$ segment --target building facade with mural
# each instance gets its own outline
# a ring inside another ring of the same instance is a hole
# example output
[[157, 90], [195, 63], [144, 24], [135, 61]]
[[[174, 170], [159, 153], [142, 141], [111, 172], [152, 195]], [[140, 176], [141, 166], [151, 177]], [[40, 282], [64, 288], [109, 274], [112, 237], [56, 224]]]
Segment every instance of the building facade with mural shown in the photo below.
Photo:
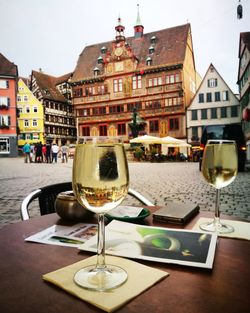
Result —
[[17, 66], [0, 53], [0, 157], [17, 157], [17, 109], [16, 104], [17, 92], [17, 88], [18, 70]]
[[37, 99], [29, 89], [27, 80], [19, 77], [18, 86], [17, 102], [18, 114], [18, 119], [17, 117], [19, 130], [18, 141], [18, 146], [21, 147], [27, 142], [31, 144], [34, 144], [38, 142], [45, 143], [44, 132], [44, 121], [43, 106], [41, 102]]
[[68, 144], [76, 142], [76, 132], [74, 112], [71, 100], [71, 88], [69, 82], [71, 78], [72, 74], [70, 73], [60, 77], [56, 77], [46, 74], [41, 71], [32, 71], [30, 82], [30, 89], [34, 95], [43, 105], [44, 123], [44, 141], [56, 142], [59, 146], [64, 143]]
[[188, 24], [144, 34], [144, 28], [138, 14], [133, 37], [126, 38], [124, 33], [125, 29], [119, 17], [115, 31], [115, 40], [86, 46], [80, 55], [71, 80], [73, 95], [73, 104], [75, 108], [77, 129], [77, 137], [100, 135], [98, 136], [115, 135], [122, 136], [126, 142], [133, 137], [132, 130], [130, 126], [135, 112], [137, 118], [142, 124], [139, 134], [149, 134], [163, 137], [168, 135], [178, 138], [186, 138], [186, 109], [189, 105], [196, 91], [196, 74], [190, 24]]

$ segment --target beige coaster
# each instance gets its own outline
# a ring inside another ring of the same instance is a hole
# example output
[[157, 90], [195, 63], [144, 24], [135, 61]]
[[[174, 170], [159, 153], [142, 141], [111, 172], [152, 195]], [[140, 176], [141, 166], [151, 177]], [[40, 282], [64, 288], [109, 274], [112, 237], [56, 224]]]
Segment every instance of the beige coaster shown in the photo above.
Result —
[[117, 309], [162, 279], [170, 275], [166, 272], [152, 268], [124, 258], [120, 258], [106, 255], [106, 263], [117, 265], [125, 269], [128, 274], [128, 280], [121, 286], [108, 292], [99, 292], [87, 290], [76, 285], [73, 280], [75, 272], [83, 267], [97, 263], [96, 262], [96, 256], [91, 257], [79, 262], [73, 264], [50, 273], [43, 275], [43, 279], [56, 285], [77, 297], [107, 312], [111, 312]]
[[[221, 222], [229, 225], [233, 226], [235, 231], [231, 233], [225, 234], [218, 234], [219, 236], [224, 237], [236, 238], [250, 240], [250, 223], [246, 222], [237, 221], [231, 220], [227, 220], [221, 219]], [[200, 224], [212, 221], [212, 218], [205, 218], [201, 217], [196, 223], [193, 228], [193, 230], [194, 230], [204, 231], [199, 228], [199, 226]]]

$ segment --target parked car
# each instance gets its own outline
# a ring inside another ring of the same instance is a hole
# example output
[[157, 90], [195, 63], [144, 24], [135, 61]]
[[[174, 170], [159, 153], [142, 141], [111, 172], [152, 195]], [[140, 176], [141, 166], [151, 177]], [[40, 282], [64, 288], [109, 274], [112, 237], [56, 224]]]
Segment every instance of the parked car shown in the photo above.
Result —
[[68, 157], [70, 158], [74, 158], [75, 153], [75, 149], [76, 145], [74, 144], [70, 144], [69, 147]]
[[245, 167], [246, 157], [246, 143], [242, 129], [241, 125], [239, 124], [226, 124], [228, 125], [222, 124], [224, 125], [212, 125], [206, 126], [204, 127], [201, 139], [200, 150], [200, 155], [199, 168], [201, 171], [201, 166], [204, 149], [207, 142], [207, 140], [214, 139], [218, 139], [233, 140], [236, 142], [238, 150], [238, 171], [244, 171]]

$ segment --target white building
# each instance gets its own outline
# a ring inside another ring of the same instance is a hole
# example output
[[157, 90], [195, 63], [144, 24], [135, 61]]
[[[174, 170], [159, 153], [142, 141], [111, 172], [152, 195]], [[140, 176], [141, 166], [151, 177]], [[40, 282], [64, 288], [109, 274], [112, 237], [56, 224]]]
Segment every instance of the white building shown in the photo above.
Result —
[[202, 134], [203, 127], [209, 125], [240, 123], [241, 121], [241, 116], [239, 100], [226, 83], [212, 64], [209, 67], [191, 104], [187, 110], [187, 135], [188, 143], [194, 144], [199, 144]]

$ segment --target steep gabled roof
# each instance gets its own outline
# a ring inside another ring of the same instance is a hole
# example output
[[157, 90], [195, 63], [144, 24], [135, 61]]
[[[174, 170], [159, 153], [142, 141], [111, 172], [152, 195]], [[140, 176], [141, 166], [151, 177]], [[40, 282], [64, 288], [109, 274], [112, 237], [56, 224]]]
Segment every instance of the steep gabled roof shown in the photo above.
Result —
[[36, 80], [38, 86], [39, 86], [41, 93], [42, 91], [43, 98], [51, 100], [63, 102], [67, 102], [67, 101], [64, 96], [60, 93], [56, 87], [56, 84], [58, 84], [58, 78], [50, 75], [45, 74], [41, 72], [38, 72], [33, 70], [32, 73], [32, 77], [33, 75]]
[[241, 34], [240, 32], [240, 37], [244, 43], [247, 47], [250, 52], [250, 32], [242, 32]]
[[8, 60], [7, 58], [0, 53], [0, 75], [4, 75], [8, 76], [17, 77], [18, 75], [18, 70], [16, 65]]
[[[139, 61], [138, 68], [146, 68], [146, 60], [149, 55], [149, 48], [151, 45], [151, 37], [156, 36], [155, 50], [154, 53], [149, 56], [152, 58], [152, 65], [155, 66], [183, 63], [185, 56], [188, 33], [190, 29], [190, 24], [183, 25], [144, 34], [142, 38], [136, 38], [132, 37], [126, 38], [126, 42], [130, 45], [132, 52]], [[85, 47], [79, 57], [72, 79], [73, 82], [86, 79], [93, 76], [93, 70], [97, 65], [97, 60], [101, 53], [101, 49], [104, 45], [108, 51], [112, 51], [112, 46], [113, 40], [92, 45]]]

